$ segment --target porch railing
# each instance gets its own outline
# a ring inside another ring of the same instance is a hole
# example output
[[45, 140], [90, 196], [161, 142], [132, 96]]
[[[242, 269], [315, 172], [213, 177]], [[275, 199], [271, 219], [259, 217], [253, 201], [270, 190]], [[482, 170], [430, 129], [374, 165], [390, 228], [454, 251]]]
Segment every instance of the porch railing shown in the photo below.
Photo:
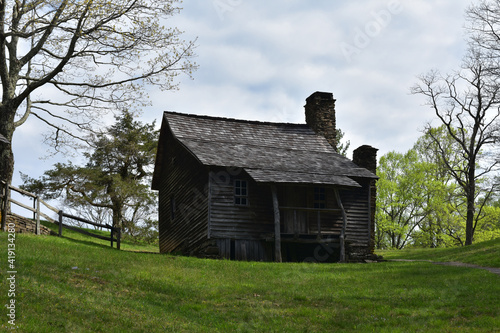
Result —
[[[345, 263], [345, 238], [347, 223], [347, 216], [342, 203], [339, 195], [337, 190], [335, 192], [337, 203], [339, 207], [338, 209], [316, 208], [298, 207], [294, 207], [280, 206], [279, 209], [281, 211], [293, 211], [293, 223], [294, 237], [299, 238], [301, 235], [299, 231], [299, 224], [297, 218], [297, 212], [303, 212], [316, 213], [316, 217], [317, 229], [316, 234], [318, 240], [322, 238], [323, 232], [322, 233], [321, 213], [327, 213], [334, 214], [339, 216], [340, 224], [340, 229], [338, 234], [340, 246], [340, 261]], [[314, 235], [308, 231], [305, 235]], [[330, 233], [326, 236], [330, 236], [333, 234]], [[333, 220], [332, 223], [333, 226]]]
[[[299, 207], [285, 207], [281, 206], [279, 211], [289, 212], [293, 212], [293, 234], [298, 237], [300, 234], [315, 235], [321, 238], [324, 228], [322, 228], [322, 219], [326, 213], [331, 216], [335, 215], [340, 218], [339, 232], [342, 227], [342, 222], [340, 222], [342, 218], [342, 209], [313, 208]], [[308, 230], [304, 233], [299, 231], [301, 230], [298, 216], [297, 212], [302, 212], [316, 214], [316, 229], [315, 233], [308, 232], [310, 228], [311, 222], [310, 215], [306, 216], [305, 220], [307, 222], [306, 226]], [[286, 225], [286, 216], [287, 215], [283, 214], [283, 221]], [[334, 224], [334, 221], [329, 221], [330, 227]], [[331, 235], [331, 233], [328, 234]]]

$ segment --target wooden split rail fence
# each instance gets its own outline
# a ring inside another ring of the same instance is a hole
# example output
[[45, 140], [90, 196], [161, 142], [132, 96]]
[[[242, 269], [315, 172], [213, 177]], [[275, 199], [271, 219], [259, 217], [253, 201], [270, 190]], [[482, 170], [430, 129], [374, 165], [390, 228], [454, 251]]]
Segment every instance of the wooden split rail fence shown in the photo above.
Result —
[[[6, 220], [9, 209], [11, 203], [30, 211], [33, 213], [33, 219], [36, 224], [35, 234], [40, 235], [40, 218], [42, 217], [48, 221], [53, 223], [59, 226], [58, 235], [62, 237], [62, 230], [65, 228], [81, 233], [85, 235], [104, 240], [111, 241], [111, 248], [116, 240], [116, 248], [120, 250], [121, 229], [105, 224], [96, 223], [83, 218], [68, 214], [51, 206], [43, 200], [37, 195], [9, 185], [2, 181], [0, 181], [0, 199], [1, 225], [2, 231], [6, 231]], [[64, 218], [68, 218], [74, 220], [101, 228], [110, 229], [110, 237], [101, 236], [71, 225], [62, 223]], [[33, 207], [29, 206], [11, 198], [11, 191], [14, 191], [24, 196], [30, 197], [33, 201]], [[40, 204], [42, 204], [48, 209], [58, 214], [58, 220], [55, 220], [47, 215], [40, 211]]]

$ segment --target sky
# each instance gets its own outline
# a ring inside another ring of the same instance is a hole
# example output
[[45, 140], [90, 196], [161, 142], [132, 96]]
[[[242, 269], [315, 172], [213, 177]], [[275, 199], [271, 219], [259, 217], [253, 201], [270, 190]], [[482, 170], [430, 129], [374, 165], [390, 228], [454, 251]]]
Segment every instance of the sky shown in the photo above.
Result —
[[[185, 40], [197, 39], [196, 62], [200, 67], [191, 77], [179, 76], [179, 90], [163, 92], [150, 90], [151, 104], [143, 110], [140, 121], [161, 123], [162, 111], [168, 111], [262, 121], [305, 123], [304, 109], [305, 99], [315, 91], [332, 92], [336, 101], [337, 126], [345, 132], [345, 138], [351, 142], [350, 156], [354, 148], [366, 144], [379, 148], [378, 157], [392, 151], [406, 152], [415, 143], [426, 123], [433, 120], [432, 110], [426, 106], [424, 97], [410, 94], [410, 88], [418, 82], [417, 76], [436, 68], [445, 73], [459, 68], [466, 49], [464, 10], [471, 4], [471, 0], [360, 0], [354, 1], [320, 0], [311, 1], [299, 0], [184, 0], [182, 12], [165, 23], [183, 30]], [[13, 147], [15, 156], [14, 185], [21, 185], [19, 171], [36, 178], [58, 161], [69, 160], [63, 156], [47, 157], [49, 148], [42, 143], [42, 133], [46, 130], [40, 122], [32, 119], [15, 131]]]

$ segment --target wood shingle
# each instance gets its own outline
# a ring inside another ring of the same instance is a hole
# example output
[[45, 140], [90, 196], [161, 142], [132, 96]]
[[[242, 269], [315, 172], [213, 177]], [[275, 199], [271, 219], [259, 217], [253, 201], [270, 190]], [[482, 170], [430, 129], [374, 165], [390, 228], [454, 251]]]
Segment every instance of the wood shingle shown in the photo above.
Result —
[[[235, 167], [244, 169], [257, 183], [282, 183], [335, 185], [349, 187], [357, 187], [361, 186], [351, 178], [362, 178], [377, 179], [376, 175], [364, 168], [359, 167], [347, 158], [337, 153], [324, 137], [317, 134], [305, 124], [276, 123], [238, 120], [234, 119], [192, 115], [170, 112], [164, 112], [164, 121], [178, 141], [202, 164], [208, 166]], [[158, 181], [158, 175], [154, 175], [153, 189]], [[159, 170], [161, 161], [157, 161], [155, 170]], [[160, 142], [159, 150], [163, 149]]]

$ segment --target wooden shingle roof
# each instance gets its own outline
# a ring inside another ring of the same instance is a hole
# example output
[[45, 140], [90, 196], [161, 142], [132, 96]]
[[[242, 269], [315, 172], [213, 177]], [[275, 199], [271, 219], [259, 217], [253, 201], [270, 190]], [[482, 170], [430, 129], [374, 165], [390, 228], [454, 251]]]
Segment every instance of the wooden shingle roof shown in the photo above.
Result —
[[324, 137], [318, 135], [305, 124], [272, 123], [203, 116], [190, 115], [172, 112], [165, 112], [163, 126], [168, 126], [174, 137], [178, 140], [204, 165], [243, 168], [256, 182], [270, 183], [328, 184], [351, 187], [359, 187], [358, 183], [351, 178], [377, 178], [374, 174], [364, 168], [359, 167], [350, 160], [336, 153]]

